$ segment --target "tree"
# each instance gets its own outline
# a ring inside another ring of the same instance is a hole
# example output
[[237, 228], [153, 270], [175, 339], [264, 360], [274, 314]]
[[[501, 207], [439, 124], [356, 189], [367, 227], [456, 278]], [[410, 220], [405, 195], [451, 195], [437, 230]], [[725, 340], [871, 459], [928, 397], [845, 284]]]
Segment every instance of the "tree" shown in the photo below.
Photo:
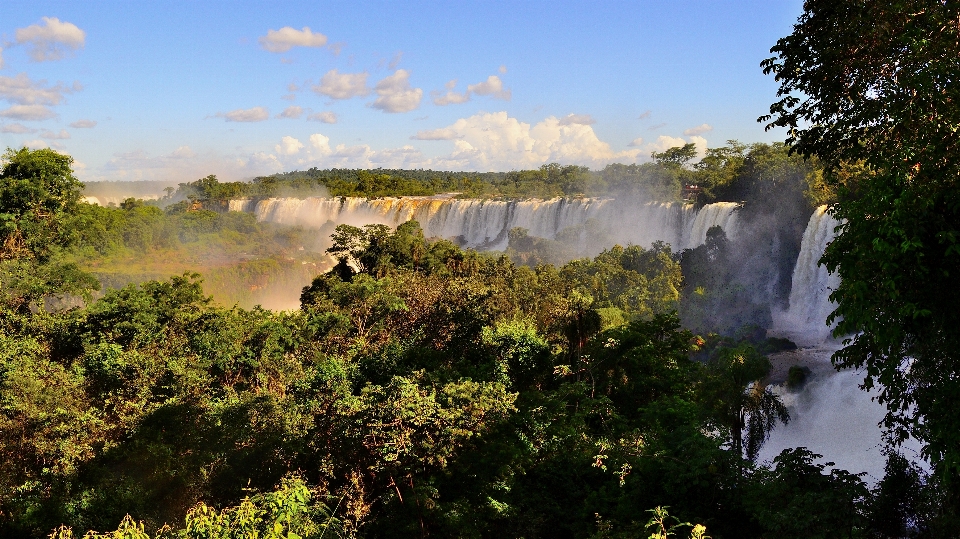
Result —
[[953, 476], [954, 506], [960, 506], [960, 402], [955, 397], [960, 391], [960, 290], [955, 283], [960, 271], [960, 96], [960, 28], [958, 3], [911, 0], [896, 2], [865, 2], [858, 0], [808, 0], [792, 34], [779, 40], [763, 64], [765, 73], [773, 73], [780, 85], [777, 101], [760, 121], [789, 129], [788, 144], [804, 155], [819, 157], [825, 168], [825, 178], [838, 188], [838, 200], [831, 212], [844, 223], [821, 260], [843, 280], [831, 297], [838, 305], [830, 319], [839, 322], [834, 334], [850, 336], [833, 359], [838, 367], [866, 368], [865, 388], [880, 384], [880, 399], [889, 410], [884, 422], [896, 443], [911, 434], [924, 443], [924, 453], [943, 477]]
[[62, 228], [63, 221], [79, 202], [82, 185], [73, 175], [71, 157], [50, 149], [30, 150], [24, 147], [18, 150], [7, 149], [0, 161], [0, 260], [23, 258], [44, 259], [49, 256], [52, 247], [63, 242], [65, 238]]
[[752, 462], [756, 460], [760, 449], [778, 422], [787, 423], [790, 418], [785, 405], [762, 381], [768, 376], [771, 366], [769, 360], [760, 354], [750, 344], [743, 344], [734, 348], [720, 348], [715, 357], [708, 362], [703, 393], [708, 408], [717, 426], [728, 430], [732, 449]]
[[87, 296], [91, 290], [99, 288], [99, 284], [93, 276], [82, 271], [74, 263], [64, 263], [51, 260], [58, 248], [67, 245], [72, 238], [65, 225], [77, 212], [82, 185], [73, 175], [71, 157], [49, 149], [31, 150], [24, 148], [13, 150], [8, 148], [1, 158], [0, 179], [0, 305], [25, 314], [31, 308], [43, 308], [42, 298], [52, 295], [69, 293]]

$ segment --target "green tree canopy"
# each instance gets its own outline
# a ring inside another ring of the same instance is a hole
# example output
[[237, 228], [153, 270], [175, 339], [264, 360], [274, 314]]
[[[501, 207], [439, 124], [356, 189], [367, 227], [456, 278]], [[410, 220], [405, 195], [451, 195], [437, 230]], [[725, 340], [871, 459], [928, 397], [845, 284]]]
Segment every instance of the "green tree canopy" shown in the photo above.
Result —
[[833, 214], [844, 222], [822, 260], [843, 279], [831, 297], [838, 305], [831, 319], [838, 321], [836, 335], [852, 335], [833, 359], [839, 367], [866, 367], [866, 387], [880, 384], [880, 398], [889, 411], [885, 424], [900, 441], [910, 433], [925, 444], [924, 451], [940, 472], [960, 478], [960, 331], [960, 291], [955, 280], [960, 271], [960, 91], [960, 6], [956, 2], [831, 0], [808, 0], [792, 34], [778, 41], [763, 69], [780, 83], [778, 100], [760, 120], [789, 130], [787, 143], [804, 155], [819, 157], [826, 169], [826, 178], [840, 190]]
[[46, 258], [54, 245], [62, 243], [65, 239], [62, 228], [65, 217], [73, 210], [80, 198], [82, 184], [74, 177], [72, 169], [73, 158], [50, 149], [30, 150], [24, 147], [18, 150], [7, 149], [0, 160], [0, 260], [20, 258]]

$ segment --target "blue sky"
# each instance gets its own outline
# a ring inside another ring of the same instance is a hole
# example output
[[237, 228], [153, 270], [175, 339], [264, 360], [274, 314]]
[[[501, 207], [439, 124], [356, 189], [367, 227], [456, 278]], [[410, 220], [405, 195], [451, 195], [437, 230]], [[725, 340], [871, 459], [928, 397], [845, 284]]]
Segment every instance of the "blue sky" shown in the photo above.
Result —
[[213, 173], [225, 181], [309, 167], [391, 167], [457, 170], [513, 170], [557, 162], [601, 168], [610, 162], [643, 162], [654, 151], [685, 142], [712, 147], [734, 138], [749, 143], [782, 140], [783, 132], [765, 132], [756, 120], [775, 98], [776, 83], [758, 67], [778, 38], [787, 35], [803, 7], [800, 0], [755, 1], [489, 2], [140, 2], [136, 1], [58, 2], [6, 0], [0, 22], [0, 147], [52, 147], [75, 156], [78, 176], [84, 180], [192, 180]]

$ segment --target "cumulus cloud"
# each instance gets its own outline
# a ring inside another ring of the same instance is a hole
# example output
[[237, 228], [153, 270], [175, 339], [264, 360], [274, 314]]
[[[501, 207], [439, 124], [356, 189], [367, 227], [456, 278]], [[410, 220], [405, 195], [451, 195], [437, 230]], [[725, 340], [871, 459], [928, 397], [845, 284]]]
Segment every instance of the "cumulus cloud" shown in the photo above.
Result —
[[697, 136], [712, 131], [713, 127], [705, 123], [693, 128], [687, 129], [682, 133], [686, 136]]
[[269, 111], [264, 107], [255, 107], [248, 109], [238, 109], [227, 112], [219, 112], [214, 116], [219, 117], [223, 117], [228, 122], [258, 122], [267, 120], [269, 117]]
[[389, 113], [405, 113], [418, 108], [423, 95], [422, 88], [412, 88], [409, 82], [409, 72], [403, 69], [398, 69], [395, 73], [379, 81], [374, 88], [379, 97], [373, 102], [372, 107]]
[[62, 130], [58, 133], [48, 130], [44, 130], [46, 131], [41, 132], [40, 137], [45, 139], [58, 140], [62, 140], [71, 138], [70, 134], [66, 131]]
[[458, 80], [454, 79], [445, 84], [446, 93], [441, 95], [441, 92], [435, 91], [431, 92], [433, 103], [439, 106], [444, 106], [452, 104], [459, 104], [464, 103], [470, 100], [470, 92], [469, 90], [462, 93], [458, 93], [452, 90], [456, 87], [457, 81]]
[[644, 139], [641, 137], [637, 137], [628, 144], [629, 147], [640, 147], [643, 145]]
[[328, 155], [332, 152], [329, 144], [330, 138], [321, 134], [312, 134], [309, 138], [310, 143], [313, 148], [318, 151], [322, 155]]
[[424, 156], [420, 150], [408, 145], [397, 148], [391, 148], [376, 150], [365, 144], [349, 146], [342, 144], [332, 145], [330, 138], [320, 133], [311, 134], [306, 145], [292, 137], [283, 137], [271, 156], [285, 169], [317, 167], [322, 168], [405, 168], [410, 169], [430, 167], [435, 163]]
[[277, 30], [269, 29], [266, 36], [261, 36], [258, 40], [262, 48], [270, 52], [277, 53], [283, 53], [288, 51], [295, 47], [323, 47], [327, 42], [327, 37], [320, 33], [313, 33], [310, 28], [305, 26], [301, 31], [288, 26]]
[[26, 121], [37, 121], [44, 120], [56, 117], [56, 113], [45, 105], [14, 105], [6, 109], [0, 111], [0, 117]]
[[571, 113], [559, 120], [559, 125], [593, 125], [597, 121], [588, 114], [573, 114]]
[[644, 148], [648, 154], [654, 152], [661, 152], [674, 147], [680, 147], [692, 142], [696, 148], [698, 158], [702, 158], [705, 154], [707, 147], [707, 143], [706, 139], [700, 136], [688, 136], [687, 139], [676, 137], [661, 135], [656, 141], [649, 144]]
[[37, 129], [32, 129], [18, 123], [14, 123], [10, 124], [6, 124], [0, 125], [0, 133], [24, 134], [29, 133], [35, 133]]
[[62, 22], [56, 17], [43, 17], [41, 23], [15, 30], [15, 42], [21, 45], [25, 44], [30, 47], [29, 54], [32, 60], [39, 62], [58, 60], [63, 58], [70, 51], [75, 51], [83, 47], [85, 43], [85, 32], [72, 23]]
[[290, 136], [285, 136], [281, 138], [281, 143], [275, 146], [275, 151], [281, 155], [293, 155], [299, 152], [304, 146], [298, 139]]
[[304, 111], [302, 107], [293, 105], [288, 107], [283, 111], [276, 116], [276, 118], [297, 119], [302, 115]]
[[14, 77], [0, 76], [0, 98], [17, 104], [28, 105], [58, 105], [63, 101], [66, 94], [81, 90], [82, 86], [76, 82], [69, 87], [59, 83], [55, 86], [47, 86], [45, 80], [33, 81], [23, 72]]
[[77, 128], [92, 128], [96, 126], [97, 122], [93, 120], [85, 119], [81, 119], [70, 124], [69, 123], [70, 127]]
[[468, 91], [478, 95], [488, 95], [498, 99], [507, 100], [511, 100], [511, 90], [503, 88], [503, 82], [497, 75], [490, 75], [486, 81], [468, 86]]
[[337, 123], [338, 119], [337, 114], [331, 111], [322, 111], [309, 115], [307, 118], [308, 121], [315, 121], [323, 123], [332, 124]]
[[328, 96], [334, 99], [349, 99], [355, 97], [363, 97], [369, 95], [370, 91], [366, 84], [368, 75], [366, 72], [358, 73], [339, 73], [337, 69], [332, 69], [321, 78], [320, 84], [312, 87], [313, 91], [319, 94]]
[[613, 162], [634, 162], [639, 154], [639, 150], [614, 152], [607, 143], [599, 140], [591, 126], [578, 123], [562, 124], [560, 119], [552, 116], [534, 125], [522, 122], [504, 112], [483, 113], [459, 120], [453, 124], [444, 128], [419, 132], [414, 138], [421, 140], [449, 140], [453, 142], [453, 152], [447, 156], [435, 159], [435, 166], [452, 169], [499, 170], [536, 167], [549, 162], [585, 165], [599, 168]]
[[500, 65], [502, 66], [499, 66], [498, 70], [500, 74], [505, 74], [507, 73], [507, 69], [505, 65]]

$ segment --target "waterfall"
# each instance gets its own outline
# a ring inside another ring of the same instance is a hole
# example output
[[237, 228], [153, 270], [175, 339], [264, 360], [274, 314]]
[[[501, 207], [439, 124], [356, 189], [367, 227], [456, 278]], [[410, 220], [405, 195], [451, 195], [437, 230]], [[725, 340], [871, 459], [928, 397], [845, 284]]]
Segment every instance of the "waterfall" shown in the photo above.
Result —
[[357, 226], [368, 224], [383, 224], [394, 227], [411, 219], [418, 220], [427, 237], [457, 238], [468, 248], [503, 250], [507, 247], [507, 234], [510, 229], [520, 227], [527, 229], [532, 236], [553, 239], [564, 229], [586, 225], [589, 220], [599, 225], [599, 229], [609, 240], [609, 244], [595, 247], [608, 247], [616, 243], [623, 245], [633, 244], [647, 247], [657, 240], [669, 243], [677, 250], [696, 247], [704, 242], [707, 229], [713, 226], [721, 226], [729, 237], [736, 237], [738, 204], [726, 202], [711, 204], [697, 210], [692, 206], [673, 203], [634, 203], [608, 199], [492, 200], [480, 200], [427, 197], [390, 197], [374, 199], [345, 197], [331, 198], [310, 197], [305, 199], [287, 198], [273, 198], [256, 201], [231, 200], [228, 209], [254, 213], [259, 221], [318, 228], [329, 222]]
[[836, 306], [829, 299], [829, 294], [839, 286], [839, 277], [829, 272], [826, 267], [818, 264], [828, 243], [835, 237], [835, 228], [841, 223], [827, 212], [827, 206], [820, 206], [811, 216], [801, 242], [801, 248], [793, 274], [788, 310], [776, 316], [778, 329], [799, 339], [815, 343], [828, 339], [832, 328], [826, 325], [826, 319]]

